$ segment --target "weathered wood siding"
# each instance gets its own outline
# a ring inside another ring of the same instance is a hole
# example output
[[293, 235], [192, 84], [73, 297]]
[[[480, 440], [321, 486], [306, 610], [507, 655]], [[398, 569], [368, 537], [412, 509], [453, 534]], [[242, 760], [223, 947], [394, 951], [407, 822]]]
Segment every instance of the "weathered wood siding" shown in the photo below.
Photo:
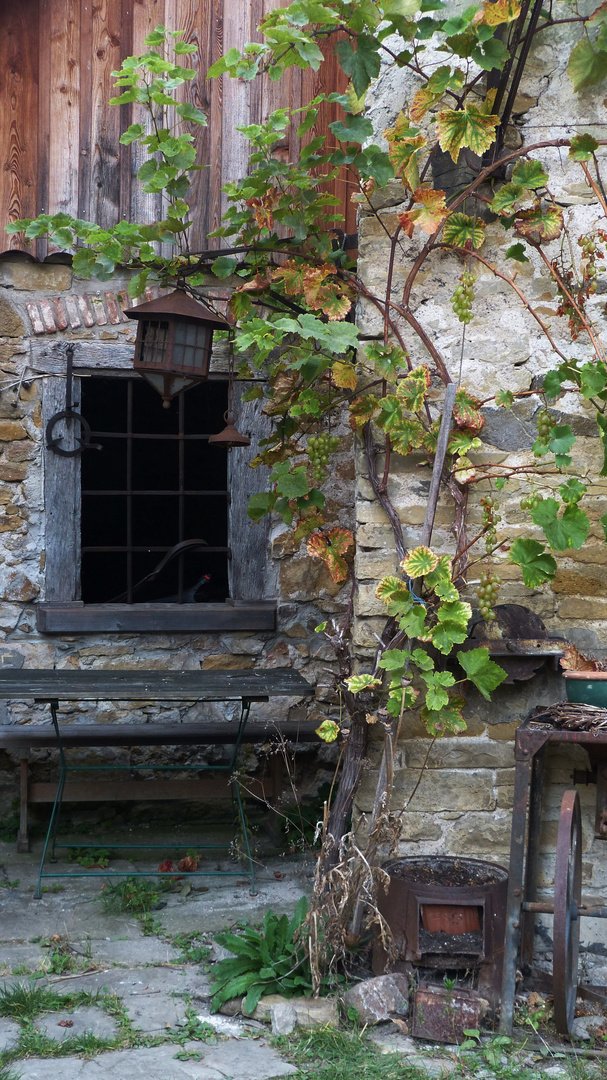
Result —
[[[194, 127], [200, 165], [208, 166], [195, 175], [192, 204], [196, 208], [190, 246], [195, 252], [215, 245], [206, 236], [219, 225], [226, 203], [220, 187], [246, 172], [246, 143], [235, 127], [262, 119], [273, 109], [287, 103], [297, 107], [319, 91], [344, 90], [344, 80], [332, 56], [320, 75], [291, 68], [279, 85], [265, 78], [248, 83], [228, 79], [206, 80], [206, 72], [225, 50], [259, 37], [256, 27], [263, 14], [278, 0], [94, 0], [3, 0], [0, 6], [0, 228], [16, 218], [61, 211], [108, 226], [122, 218], [151, 222], [161, 214], [160, 197], [145, 194], [135, 180], [142, 152], [119, 144], [119, 135], [135, 118], [132, 106], [108, 106], [113, 87], [112, 74], [124, 57], [144, 51], [143, 38], [158, 24], [185, 30], [187, 40], [198, 44], [197, 79], [187, 86], [187, 96], [208, 114], [207, 128]], [[27, 244], [22, 237], [1, 233], [0, 250], [23, 249], [43, 259], [49, 251], [45, 241]], [[332, 184], [348, 215], [346, 231], [355, 232], [354, 208], [347, 197], [345, 179]], [[297, 159], [298, 143], [295, 122], [280, 149], [290, 160]], [[320, 131], [335, 117], [335, 106], [327, 107]]]

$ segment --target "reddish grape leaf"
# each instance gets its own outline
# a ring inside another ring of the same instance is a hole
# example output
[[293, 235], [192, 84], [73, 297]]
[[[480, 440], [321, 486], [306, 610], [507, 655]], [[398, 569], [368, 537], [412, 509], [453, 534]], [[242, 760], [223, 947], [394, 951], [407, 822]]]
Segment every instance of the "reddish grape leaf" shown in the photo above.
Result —
[[444, 191], [424, 187], [416, 190], [413, 196], [415, 203], [422, 204], [400, 214], [398, 219], [408, 236], [412, 236], [415, 224], [419, 226], [423, 231], [431, 235], [435, 232], [448, 215], [448, 211], [445, 201], [446, 195]]
[[307, 550], [311, 556], [321, 558], [325, 564], [333, 581], [339, 583], [347, 579], [349, 571], [346, 559], [348, 555], [353, 554], [354, 548], [354, 537], [352, 531], [339, 527], [334, 527], [325, 533], [317, 532], [310, 536], [307, 542]]
[[349, 420], [350, 427], [356, 432], [360, 431], [369, 420], [375, 415], [379, 408], [379, 400], [372, 395], [364, 395], [354, 400], [351, 404], [349, 410], [350, 415]]
[[514, 225], [516, 231], [519, 235], [524, 236], [534, 243], [539, 244], [553, 240], [559, 237], [564, 227], [563, 211], [555, 205], [544, 207], [539, 205], [529, 210], [524, 210], [517, 213]]
[[469, 393], [464, 387], [460, 387], [456, 393], [453, 411], [453, 419], [458, 427], [467, 428], [474, 433], [479, 432], [485, 424], [485, 420], [480, 411], [481, 401], [477, 398]]

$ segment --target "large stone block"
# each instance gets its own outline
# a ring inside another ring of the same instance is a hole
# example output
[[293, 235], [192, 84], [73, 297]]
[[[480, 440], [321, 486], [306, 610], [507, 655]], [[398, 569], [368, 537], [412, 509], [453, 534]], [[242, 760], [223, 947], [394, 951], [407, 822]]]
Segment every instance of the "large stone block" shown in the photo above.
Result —
[[511, 816], [506, 810], [496, 810], [496, 813], [467, 813], [452, 824], [446, 836], [446, 846], [452, 854], [493, 855], [508, 856], [510, 848]]
[[8, 442], [16, 440], [23, 440], [27, 437], [27, 432], [21, 423], [10, 420], [0, 420], [0, 442]]
[[[449, 769], [425, 771], [420, 779], [420, 769], [406, 769], [395, 771], [393, 790], [393, 806], [395, 810], [404, 806], [410, 811], [436, 812], [447, 811], [491, 810], [495, 808], [496, 802], [492, 772], [485, 770], [479, 772], [448, 770]], [[358, 793], [357, 802], [360, 809], [368, 813], [372, 809], [376, 782], [372, 774], [365, 774]]]
[[23, 257], [0, 261], [0, 283], [18, 290], [49, 292], [62, 291], [70, 289], [72, 280], [72, 271], [70, 267], [58, 264], [41, 264]]
[[25, 325], [20, 316], [5, 297], [0, 297], [0, 336], [5, 337], [22, 337], [27, 333]]
[[322, 592], [334, 598], [343, 589], [343, 583], [337, 583], [332, 580], [321, 559], [307, 557], [295, 558], [280, 563], [279, 578], [282, 595], [291, 599], [306, 600], [315, 600]]
[[[466, 739], [463, 743], [459, 738], [436, 740], [425, 766], [430, 769], [452, 768], [457, 769], [492, 769], [506, 767], [513, 762], [513, 751], [510, 745], [498, 742], [491, 743], [485, 739]], [[424, 766], [427, 751], [424, 746], [417, 743], [407, 743], [407, 767], [412, 768]]]
[[607, 620], [607, 600], [596, 599], [590, 600], [579, 598], [568, 598], [559, 604], [557, 609], [558, 615], [561, 619], [573, 619], [586, 621], [601, 620]]

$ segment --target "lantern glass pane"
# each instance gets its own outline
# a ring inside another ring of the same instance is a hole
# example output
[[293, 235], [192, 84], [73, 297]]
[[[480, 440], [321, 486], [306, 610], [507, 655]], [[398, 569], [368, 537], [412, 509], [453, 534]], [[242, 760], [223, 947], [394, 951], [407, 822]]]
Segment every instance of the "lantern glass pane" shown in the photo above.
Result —
[[148, 364], [160, 364], [164, 363], [169, 325], [167, 321], [156, 320], [144, 321], [142, 325], [141, 345], [139, 361]]
[[180, 367], [190, 370], [200, 370], [204, 368], [210, 333], [209, 328], [201, 324], [180, 322], [175, 325], [175, 331], [173, 351], [173, 362], [176, 367]]

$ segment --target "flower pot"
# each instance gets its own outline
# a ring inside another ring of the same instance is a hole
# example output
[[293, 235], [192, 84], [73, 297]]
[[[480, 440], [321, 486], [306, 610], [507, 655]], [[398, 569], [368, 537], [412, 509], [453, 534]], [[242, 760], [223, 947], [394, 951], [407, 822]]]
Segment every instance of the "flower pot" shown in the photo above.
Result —
[[566, 689], [567, 698], [568, 702], [585, 704], [603, 708], [607, 708], [607, 671], [569, 671], [563, 673]]

